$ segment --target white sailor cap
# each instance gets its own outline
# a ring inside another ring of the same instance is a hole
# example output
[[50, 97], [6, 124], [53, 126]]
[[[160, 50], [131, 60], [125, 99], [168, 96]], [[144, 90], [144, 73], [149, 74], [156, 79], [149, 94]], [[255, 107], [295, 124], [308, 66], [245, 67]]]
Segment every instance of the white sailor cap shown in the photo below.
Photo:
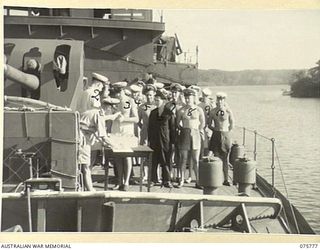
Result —
[[112, 87], [117, 88], [125, 88], [127, 86], [127, 82], [123, 81], [121, 82], [116, 82], [111, 84]]
[[220, 99], [225, 98], [227, 97], [227, 94], [224, 92], [217, 92], [216, 94], [216, 98], [222, 98]]
[[116, 98], [112, 98], [108, 96], [109, 97], [107, 97], [103, 99], [102, 100], [103, 103], [110, 104], [119, 104], [120, 102], [120, 100]]
[[131, 93], [130, 89], [125, 88], [124, 91], [125, 95], [130, 96], [131, 96], [132, 92]]
[[155, 82], [154, 85], [157, 89], [162, 89], [164, 86], [164, 84], [160, 82]]
[[105, 84], [109, 84], [110, 82], [108, 78], [100, 74], [93, 72], [92, 73], [92, 79], [95, 79]]
[[170, 92], [163, 88], [159, 90], [167, 97], [171, 94]]
[[173, 91], [179, 91], [179, 92], [183, 91], [182, 85], [178, 83], [172, 83], [170, 87], [170, 90]]
[[202, 91], [202, 92], [204, 96], [208, 96], [212, 95], [212, 93], [210, 89], [206, 88], [205, 87]]
[[167, 99], [166, 93], [162, 90], [160, 89], [161, 90], [157, 90], [155, 95], [156, 97], [160, 97], [160, 99], [165, 100]]
[[153, 91], [156, 92], [157, 90], [157, 88], [152, 84], [146, 84], [143, 89], [143, 94], [145, 94], [149, 91]]
[[141, 92], [142, 91], [142, 87], [140, 87], [140, 86], [136, 84], [132, 84], [131, 86], [130, 84], [130, 90], [133, 92]]

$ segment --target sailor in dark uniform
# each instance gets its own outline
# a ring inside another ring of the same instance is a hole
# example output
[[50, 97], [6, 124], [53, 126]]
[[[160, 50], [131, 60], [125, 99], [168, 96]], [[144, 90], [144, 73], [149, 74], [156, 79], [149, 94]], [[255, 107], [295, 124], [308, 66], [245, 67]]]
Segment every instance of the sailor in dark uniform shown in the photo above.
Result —
[[[150, 112], [156, 108], [156, 106], [154, 102], [154, 98], [156, 91], [156, 90], [155, 86], [151, 84], [148, 84], [144, 86], [143, 91], [144, 97], [145, 95], [146, 102], [145, 102], [139, 106], [138, 110], [138, 114], [139, 120], [138, 125], [140, 129], [139, 140], [139, 144], [142, 145], [148, 145], [148, 127]], [[144, 169], [144, 176], [143, 181], [147, 180], [147, 172], [145, 167]]]
[[162, 91], [158, 90], [155, 96], [155, 103], [157, 108], [151, 111], [149, 118], [148, 131], [148, 139], [150, 148], [154, 150], [153, 152], [151, 174], [151, 181], [156, 184], [158, 180], [157, 172], [157, 168], [160, 163], [162, 171], [162, 183], [164, 187], [172, 188], [170, 168], [170, 129], [172, 125], [170, 123], [172, 114], [172, 110], [165, 104], [166, 98]]
[[[179, 131], [178, 129], [178, 125], [176, 122], [176, 115], [178, 110], [184, 106], [180, 98], [183, 87], [178, 83], [172, 83], [170, 87], [171, 96], [171, 100], [166, 104], [166, 108], [171, 110], [172, 112], [170, 119], [170, 124], [173, 124], [170, 128], [170, 171], [171, 169], [171, 172], [173, 167], [178, 165], [180, 157], [179, 158], [178, 139], [177, 141]], [[176, 174], [181, 175], [181, 172]]]
[[143, 91], [143, 95], [144, 94], [146, 98], [146, 102], [140, 105], [138, 109], [138, 113], [139, 119], [138, 125], [140, 129], [140, 145], [147, 145], [148, 135], [148, 128], [149, 118], [151, 111], [155, 109], [156, 107], [154, 100], [155, 92], [156, 94], [156, 89], [154, 85], [148, 84], [144, 87]]

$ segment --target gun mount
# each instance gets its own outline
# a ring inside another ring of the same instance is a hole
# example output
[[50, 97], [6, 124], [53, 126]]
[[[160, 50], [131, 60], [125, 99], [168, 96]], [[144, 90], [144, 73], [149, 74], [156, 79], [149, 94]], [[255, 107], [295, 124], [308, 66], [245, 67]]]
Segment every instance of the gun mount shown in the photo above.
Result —
[[[6, 62], [4, 69], [4, 74], [5, 78], [4, 85], [4, 94], [8, 96], [27, 97], [47, 103], [68, 108], [75, 110], [77, 99], [83, 89], [84, 63], [84, 56], [83, 41], [78, 41], [43, 39], [36, 39], [38, 40], [14, 38], [15, 39], [5, 39], [5, 44], [4, 51]], [[31, 96], [24, 93], [31, 92]], [[29, 65], [30, 62], [37, 65]]]
[[26, 73], [23, 72], [9, 65], [5, 64], [4, 65], [4, 77], [11, 80], [16, 82], [27, 88], [31, 90], [35, 90], [39, 88], [40, 84], [40, 81], [38, 77], [34, 75]]

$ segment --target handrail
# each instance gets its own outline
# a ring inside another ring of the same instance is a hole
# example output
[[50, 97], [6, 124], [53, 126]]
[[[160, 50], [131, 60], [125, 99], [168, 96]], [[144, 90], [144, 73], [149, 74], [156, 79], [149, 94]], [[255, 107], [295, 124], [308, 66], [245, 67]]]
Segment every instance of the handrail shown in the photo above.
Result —
[[[255, 134], [267, 140], [270, 140], [271, 142], [272, 138], [269, 138], [263, 135], [258, 133], [256, 130], [252, 130], [245, 127], [235, 126], [236, 128], [243, 129], [244, 134], [242, 135], [245, 136], [245, 131], [250, 131], [248, 132], [257, 133]], [[245, 143], [245, 138], [243, 138], [244, 140]]]
[[[259, 136], [271, 142], [272, 151], [270, 152], [272, 153], [271, 158], [271, 169], [272, 179], [273, 197], [277, 196], [276, 195], [275, 184], [275, 156], [277, 159], [281, 175], [285, 190], [287, 198], [288, 199], [289, 197], [282, 170], [280, 162], [278, 153], [276, 149], [275, 140], [275, 138], [269, 138], [261, 134], [260, 134], [255, 130], [251, 130], [245, 127], [234, 126], [237, 127], [235, 128], [242, 129], [242, 134], [243, 146], [245, 146], [246, 140], [246, 131], [248, 131], [254, 134], [254, 147], [253, 152], [254, 160], [256, 160], [257, 156], [257, 136]], [[290, 201], [289, 200], [290, 208], [291, 212], [293, 216], [295, 228], [299, 234], [300, 232], [294, 210]]]
[[271, 142], [272, 150], [271, 162], [272, 180], [272, 187], [275, 187], [275, 172], [274, 174], [275, 166], [275, 139], [273, 138], [269, 138], [263, 135], [258, 133], [257, 130], [252, 130], [245, 127], [235, 126], [236, 128], [241, 129], [242, 129], [242, 145], [245, 146], [246, 142], [246, 135], [247, 131], [252, 133], [253, 134], [254, 134], [253, 156], [254, 160], [257, 160], [257, 138], [258, 136], [262, 138]]

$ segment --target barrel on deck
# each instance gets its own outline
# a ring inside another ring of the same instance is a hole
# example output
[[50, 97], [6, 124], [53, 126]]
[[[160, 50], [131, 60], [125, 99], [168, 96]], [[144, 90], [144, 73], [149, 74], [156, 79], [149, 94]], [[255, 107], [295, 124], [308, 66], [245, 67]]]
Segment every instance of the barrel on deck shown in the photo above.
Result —
[[216, 157], [205, 157], [204, 159], [199, 162], [199, 181], [200, 185], [204, 187], [204, 189], [203, 193], [206, 194], [216, 194], [216, 191], [218, 187], [222, 186], [223, 180], [223, 164], [220, 158]]
[[237, 180], [239, 184], [238, 192], [246, 195], [250, 195], [251, 187], [252, 189], [252, 184], [255, 184], [256, 178], [256, 161], [252, 160], [248, 158], [240, 158], [235, 161], [235, 165], [237, 169]]
[[238, 177], [237, 168], [235, 162], [238, 158], [240, 158], [244, 157], [245, 151], [245, 149], [243, 145], [240, 145], [236, 143], [234, 143], [231, 148], [230, 156], [229, 157], [229, 161], [230, 163], [233, 167], [233, 183], [235, 186], [238, 182], [237, 177]]

